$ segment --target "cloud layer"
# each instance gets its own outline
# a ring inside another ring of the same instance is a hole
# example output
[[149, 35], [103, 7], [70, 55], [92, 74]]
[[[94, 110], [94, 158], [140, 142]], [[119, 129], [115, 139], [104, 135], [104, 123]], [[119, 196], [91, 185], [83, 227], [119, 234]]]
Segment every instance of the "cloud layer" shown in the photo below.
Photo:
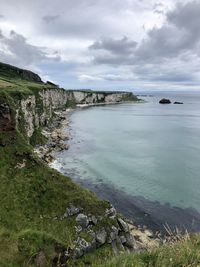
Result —
[[140, 88], [157, 87], [184, 86], [188, 87], [197, 86], [200, 82], [200, 0], [159, 0], [126, 0], [122, 1], [118, 0], [112, 1], [101, 0], [73, 1], [66, 0], [53, 2], [49, 5], [47, 0], [25, 1], [3, 0], [1, 4], [0, 27], [0, 60], [12, 64], [37, 70], [43, 75], [67, 87], [83, 88], [88, 87], [101, 88]]

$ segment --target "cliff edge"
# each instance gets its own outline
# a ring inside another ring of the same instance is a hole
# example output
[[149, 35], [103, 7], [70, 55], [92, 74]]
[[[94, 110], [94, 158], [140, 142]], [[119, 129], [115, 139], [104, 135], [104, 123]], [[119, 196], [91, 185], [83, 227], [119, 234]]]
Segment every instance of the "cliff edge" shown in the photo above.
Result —
[[7, 266], [78, 266], [83, 266], [94, 261], [102, 262], [104, 258], [120, 251], [133, 251], [138, 250], [140, 246], [132, 234], [128, 224], [107, 201], [99, 200], [94, 193], [77, 185], [69, 178], [48, 167], [34, 152], [34, 145], [46, 141], [42, 133], [42, 128], [51, 124], [58, 111], [81, 104], [102, 104], [138, 100], [132, 93], [122, 92], [102, 92], [67, 90], [62, 89], [51, 83], [44, 83], [37, 74], [4, 64], [0, 64], [0, 180], [1, 184], [0, 191], [1, 202], [0, 207], [0, 266]]

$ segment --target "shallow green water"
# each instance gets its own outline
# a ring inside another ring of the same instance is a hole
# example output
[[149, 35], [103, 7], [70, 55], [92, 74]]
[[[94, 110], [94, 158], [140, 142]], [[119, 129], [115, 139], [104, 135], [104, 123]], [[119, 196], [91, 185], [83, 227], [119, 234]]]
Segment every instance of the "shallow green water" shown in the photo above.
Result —
[[[133, 196], [142, 196], [149, 200], [158, 201], [163, 204], [169, 202], [172, 206], [185, 207], [192, 207], [200, 211], [200, 93], [163, 93], [163, 95], [154, 94], [154, 97], [149, 97], [145, 98], [149, 103], [137, 103], [95, 107], [75, 111], [71, 116], [71, 128], [70, 133], [73, 138], [70, 142], [70, 149], [59, 154], [56, 163], [56, 167], [60, 166], [61, 170], [74, 178], [91, 179], [91, 182], [112, 184], [123, 191]], [[158, 104], [158, 100], [165, 95], [174, 100], [183, 101], [185, 105], [162, 105]]]

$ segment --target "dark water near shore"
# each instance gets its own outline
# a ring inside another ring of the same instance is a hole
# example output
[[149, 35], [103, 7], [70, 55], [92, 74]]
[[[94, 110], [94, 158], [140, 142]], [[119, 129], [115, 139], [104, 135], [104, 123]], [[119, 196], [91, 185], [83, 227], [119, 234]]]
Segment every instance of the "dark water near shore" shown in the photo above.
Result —
[[[95, 107], [78, 110], [71, 115], [71, 126], [70, 133], [72, 137], [69, 150], [58, 154], [54, 165], [62, 171], [80, 183], [96, 192], [100, 197], [110, 200], [122, 213], [131, 219], [135, 220], [137, 224], [146, 225], [156, 230], [161, 229], [163, 224], [167, 222], [171, 226], [185, 227], [192, 231], [200, 230], [200, 111], [200, 92], [164, 92], [162, 93], [151, 93], [154, 97], [143, 97], [148, 103], [132, 103]], [[182, 101], [185, 105], [162, 105], [158, 104], [159, 99], [165, 96], [175, 101]]]

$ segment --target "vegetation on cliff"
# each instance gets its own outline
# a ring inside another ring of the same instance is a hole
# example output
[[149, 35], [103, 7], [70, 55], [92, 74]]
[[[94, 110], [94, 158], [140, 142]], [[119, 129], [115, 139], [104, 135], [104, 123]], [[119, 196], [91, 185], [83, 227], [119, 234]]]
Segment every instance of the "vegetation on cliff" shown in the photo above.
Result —
[[[39, 114], [48, 113], [39, 95], [40, 90], [57, 90], [57, 86], [50, 83], [44, 84], [36, 74], [0, 63], [0, 184], [0, 196], [1, 200], [0, 209], [0, 267], [61, 266], [61, 260], [64, 252], [74, 248], [77, 238], [91, 242], [91, 236], [88, 230], [77, 231], [77, 221], [76, 207], [80, 207], [82, 213], [93, 216], [92, 232], [106, 230], [98, 237], [100, 241], [105, 237], [104, 232], [108, 233], [119, 224], [118, 214], [111, 218], [105, 214], [110, 208], [110, 204], [97, 198], [95, 194], [72, 182], [70, 178], [64, 176], [50, 168], [33, 153], [33, 145], [44, 142], [39, 124], [29, 139], [26, 133], [24, 114], [16, 114], [23, 111], [19, 108], [20, 101], [31, 95], [36, 96], [36, 104]], [[73, 260], [69, 259], [66, 266], [147, 266], [198, 266], [200, 260], [199, 255], [200, 239], [197, 235], [184, 240], [177, 244], [168, 246], [149, 252], [138, 254], [123, 255], [118, 258], [113, 258], [113, 252], [110, 245], [103, 243], [98, 248], [78, 259]], [[74, 210], [70, 216], [66, 215], [66, 211], [72, 206]], [[121, 221], [121, 227], [127, 228]], [[26, 104], [29, 111], [29, 100]], [[67, 105], [75, 104], [69, 101]], [[98, 224], [94, 221], [98, 217]]]
[[[92, 228], [95, 232], [103, 228], [108, 233], [113, 225], [117, 223], [117, 218], [113, 220], [105, 216], [105, 212], [111, 207], [108, 202], [99, 200], [93, 193], [72, 182], [70, 178], [64, 176], [50, 168], [33, 153], [33, 146], [39, 142], [45, 142], [41, 135], [41, 127], [37, 127], [29, 139], [26, 130], [26, 120], [24, 112], [32, 111], [33, 107], [40, 114], [44, 114], [50, 117], [54, 116], [54, 112], [48, 113], [42, 99], [39, 94], [41, 90], [53, 90], [58, 88], [52, 84], [45, 84], [33, 73], [0, 63], [0, 178], [1, 185], [0, 190], [1, 203], [0, 206], [0, 266], [35, 266], [43, 257], [43, 265], [45, 261], [45, 266], [51, 266], [54, 259], [58, 258], [58, 255], [69, 248], [73, 249], [79, 234], [76, 230], [76, 214], [66, 217], [66, 209], [72, 205], [75, 207], [81, 207], [83, 214], [90, 214], [99, 220]], [[83, 259], [78, 261], [80, 266], [99, 255], [99, 262], [112, 253], [111, 246], [104, 245], [94, 252], [83, 257]], [[87, 231], [82, 230], [81, 234], [84, 239], [89, 242], [91, 238]], [[35, 103], [30, 96], [32, 95], [36, 98]], [[19, 106], [25, 103], [25, 110]], [[74, 260], [70, 266], [77, 263]], [[27, 113], [28, 120], [31, 114]], [[39, 114], [33, 113], [33, 117]], [[72, 103], [66, 103], [67, 106]]]

